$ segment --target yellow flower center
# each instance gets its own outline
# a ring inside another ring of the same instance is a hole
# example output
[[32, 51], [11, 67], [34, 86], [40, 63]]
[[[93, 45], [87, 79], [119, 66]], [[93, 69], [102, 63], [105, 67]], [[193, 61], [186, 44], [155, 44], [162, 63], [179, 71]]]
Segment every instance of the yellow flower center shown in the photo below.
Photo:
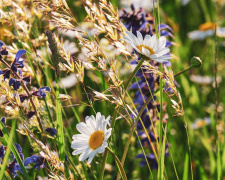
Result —
[[203, 24], [202, 23], [199, 27], [200, 32], [201, 31], [214, 30], [215, 28], [215, 26], [216, 24], [212, 22], [208, 22]]
[[137, 47], [142, 53], [142, 47], [146, 48], [150, 53], [150, 55], [155, 54], [154, 50], [151, 48], [145, 45], [138, 45]]
[[94, 150], [98, 148], [103, 144], [104, 138], [105, 136], [103, 131], [99, 130], [97, 131], [96, 131], [93, 133], [91, 135], [89, 139], [89, 147]]

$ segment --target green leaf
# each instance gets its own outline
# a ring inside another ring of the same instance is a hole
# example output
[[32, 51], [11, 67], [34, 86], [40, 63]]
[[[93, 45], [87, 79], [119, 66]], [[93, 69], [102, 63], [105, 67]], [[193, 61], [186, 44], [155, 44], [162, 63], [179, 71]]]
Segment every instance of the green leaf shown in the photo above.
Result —
[[58, 80], [56, 76], [56, 108], [57, 124], [57, 136], [58, 148], [60, 160], [63, 162], [65, 161], [65, 152], [64, 135], [63, 129], [62, 112], [62, 108], [59, 95], [59, 89]]
[[9, 137], [9, 141], [7, 141], [7, 149], [5, 154], [3, 163], [1, 169], [0, 175], [0, 179], [3, 179], [4, 174], [7, 164], [10, 153], [11, 148], [14, 134], [15, 130], [15, 122], [17, 121], [13, 121], [12, 127], [10, 133]]
[[[0, 127], [4, 135], [3, 138], [5, 142], [8, 145], [9, 149], [8, 147], [9, 151], [11, 149], [14, 155], [22, 170], [24, 178], [28, 180], [30, 179], [28, 175], [21, 159], [19, 153], [16, 148], [11, 138], [13, 137], [13, 133], [15, 132], [15, 121], [13, 122], [12, 129], [10, 134], [10, 138], [7, 131], [3, 123], [0, 120]], [[1, 170], [1, 172], [5, 172], [3, 171]], [[7, 157], [6, 159], [8, 159]], [[7, 151], [6, 152], [7, 154]], [[3, 166], [4, 168], [4, 165]]]
[[183, 180], [188, 180], [189, 164], [189, 156], [188, 152], [186, 152], [184, 164], [184, 169], [183, 176]]

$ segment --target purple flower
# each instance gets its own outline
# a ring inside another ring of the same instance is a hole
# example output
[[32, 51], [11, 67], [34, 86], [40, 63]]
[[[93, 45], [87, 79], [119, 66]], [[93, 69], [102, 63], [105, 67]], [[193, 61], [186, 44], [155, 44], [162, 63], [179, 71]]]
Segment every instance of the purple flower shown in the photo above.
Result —
[[51, 88], [49, 87], [41, 87], [43, 88], [39, 88], [39, 90], [32, 93], [32, 95], [40, 97], [46, 97], [46, 93], [44, 92], [50, 92], [51, 90]]
[[17, 80], [13, 78], [12, 77], [9, 81], [9, 86], [13, 86], [14, 90], [18, 90], [20, 86], [20, 81]]
[[21, 167], [19, 165], [15, 159], [13, 162], [12, 160], [12, 162], [8, 164], [8, 168], [13, 175], [15, 179], [16, 176], [18, 176], [17, 171], [21, 172], [23, 174]]
[[28, 166], [27, 165], [35, 163], [35, 166], [34, 164], [33, 169], [35, 168], [39, 170], [41, 169], [39, 168], [44, 168], [45, 166], [44, 162], [44, 158], [42, 156], [32, 155], [32, 156], [25, 159], [24, 162], [24, 166]]
[[20, 49], [16, 54], [15, 60], [14, 61], [11, 66], [11, 69], [15, 72], [17, 72], [17, 68], [23, 68], [24, 66], [24, 60], [22, 59], [21, 61], [20, 58], [21, 56], [26, 53], [26, 50]]
[[6, 50], [5, 43], [1, 41], [0, 42], [0, 60], [2, 57], [2, 55], [8, 55], [8, 51]]

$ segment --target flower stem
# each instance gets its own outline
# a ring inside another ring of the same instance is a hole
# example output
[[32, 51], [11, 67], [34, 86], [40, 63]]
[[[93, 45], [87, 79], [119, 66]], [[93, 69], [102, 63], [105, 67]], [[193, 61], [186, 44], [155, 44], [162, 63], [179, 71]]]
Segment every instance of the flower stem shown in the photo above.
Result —
[[117, 164], [119, 170], [124, 180], [128, 180], [127, 179], [125, 172], [123, 168], [123, 166], [118, 158], [114, 153], [109, 147], [106, 147], [106, 148], [108, 151], [109, 152], [112, 154]]
[[193, 66], [189, 66], [188, 68], [184, 69], [185, 70], [178, 72], [180, 73], [175, 74], [174, 77], [176, 77], [181, 74], [191, 69]]
[[[134, 122], [135, 122], [132, 128], [131, 129], [126, 143], [123, 154], [121, 161], [122, 166], [123, 165], [125, 161], [126, 156], [127, 154], [131, 139], [132, 136], [139, 119], [140, 119], [141, 116], [145, 108], [151, 100], [153, 98], [154, 94], [151, 95], [153, 96], [151, 96], [147, 99], [145, 103], [142, 107], [137, 116]], [[156, 153], [155, 148], [152, 144], [152, 143], [150, 144], [152, 149], [158, 163], [158, 157]], [[117, 180], [121, 179], [120, 178], [120, 176], [118, 173], [117, 178]]]
[[139, 69], [143, 63], [144, 62], [144, 58], [141, 58], [141, 59], [136, 67], [132, 73], [129, 77], [126, 83], [124, 88], [125, 90], [126, 91], [130, 83]]
[[[99, 180], [103, 180], [105, 168], [106, 161], [108, 156], [108, 152], [109, 152], [107, 148], [106, 150], [103, 157], [101, 168], [99, 178]], [[113, 129], [114, 131], [115, 120], [117, 116], [117, 110], [114, 110], [114, 113], [112, 119], [111, 126]], [[112, 136], [111, 135], [108, 141], [110, 144], [111, 138]]]
[[[158, 161], [159, 167], [159, 174], [158, 178], [161, 179], [163, 178], [163, 164], [161, 164], [162, 161], [163, 163], [162, 158], [164, 158], [164, 155], [162, 149], [165, 147], [162, 147], [163, 131], [162, 133], [163, 128], [163, 124], [162, 120], [163, 116], [162, 118], [163, 114], [162, 110], [163, 104], [163, 86], [162, 77], [160, 77], [160, 117], [159, 132], [159, 163]], [[162, 73], [163, 66], [161, 63], [160, 68], [160, 69]]]

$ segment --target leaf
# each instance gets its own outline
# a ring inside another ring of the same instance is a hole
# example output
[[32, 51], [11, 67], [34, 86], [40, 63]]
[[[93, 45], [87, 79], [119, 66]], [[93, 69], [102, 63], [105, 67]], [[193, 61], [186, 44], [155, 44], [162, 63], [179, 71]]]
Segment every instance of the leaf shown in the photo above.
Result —
[[63, 125], [62, 116], [62, 107], [59, 94], [59, 86], [57, 76], [56, 78], [56, 108], [57, 124], [57, 136], [58, 148], [60, 160], [63, 162], [65, 161], [65, 151], [64, 146], [65, 148], [64, 139]]
[[[11, 148], [8, 148], [12, 150], [13, 154], [14, 155], [22, 170], [24, 178], [28, 180], [30, 179], [28, 175], [21, 159], [19, 153], [16, 148], [14, 144], [15, 143], [11, 143]], [[10, 138], [6, 129], [3, 123], [0, 120], [0, 127], [4, 135], [3, 137], [6, 144], [9, 144], [10, 140]], [[13, 126], [15, 126], [14, 123]], [[11, 132], [13, 130], [12, 128]]]

